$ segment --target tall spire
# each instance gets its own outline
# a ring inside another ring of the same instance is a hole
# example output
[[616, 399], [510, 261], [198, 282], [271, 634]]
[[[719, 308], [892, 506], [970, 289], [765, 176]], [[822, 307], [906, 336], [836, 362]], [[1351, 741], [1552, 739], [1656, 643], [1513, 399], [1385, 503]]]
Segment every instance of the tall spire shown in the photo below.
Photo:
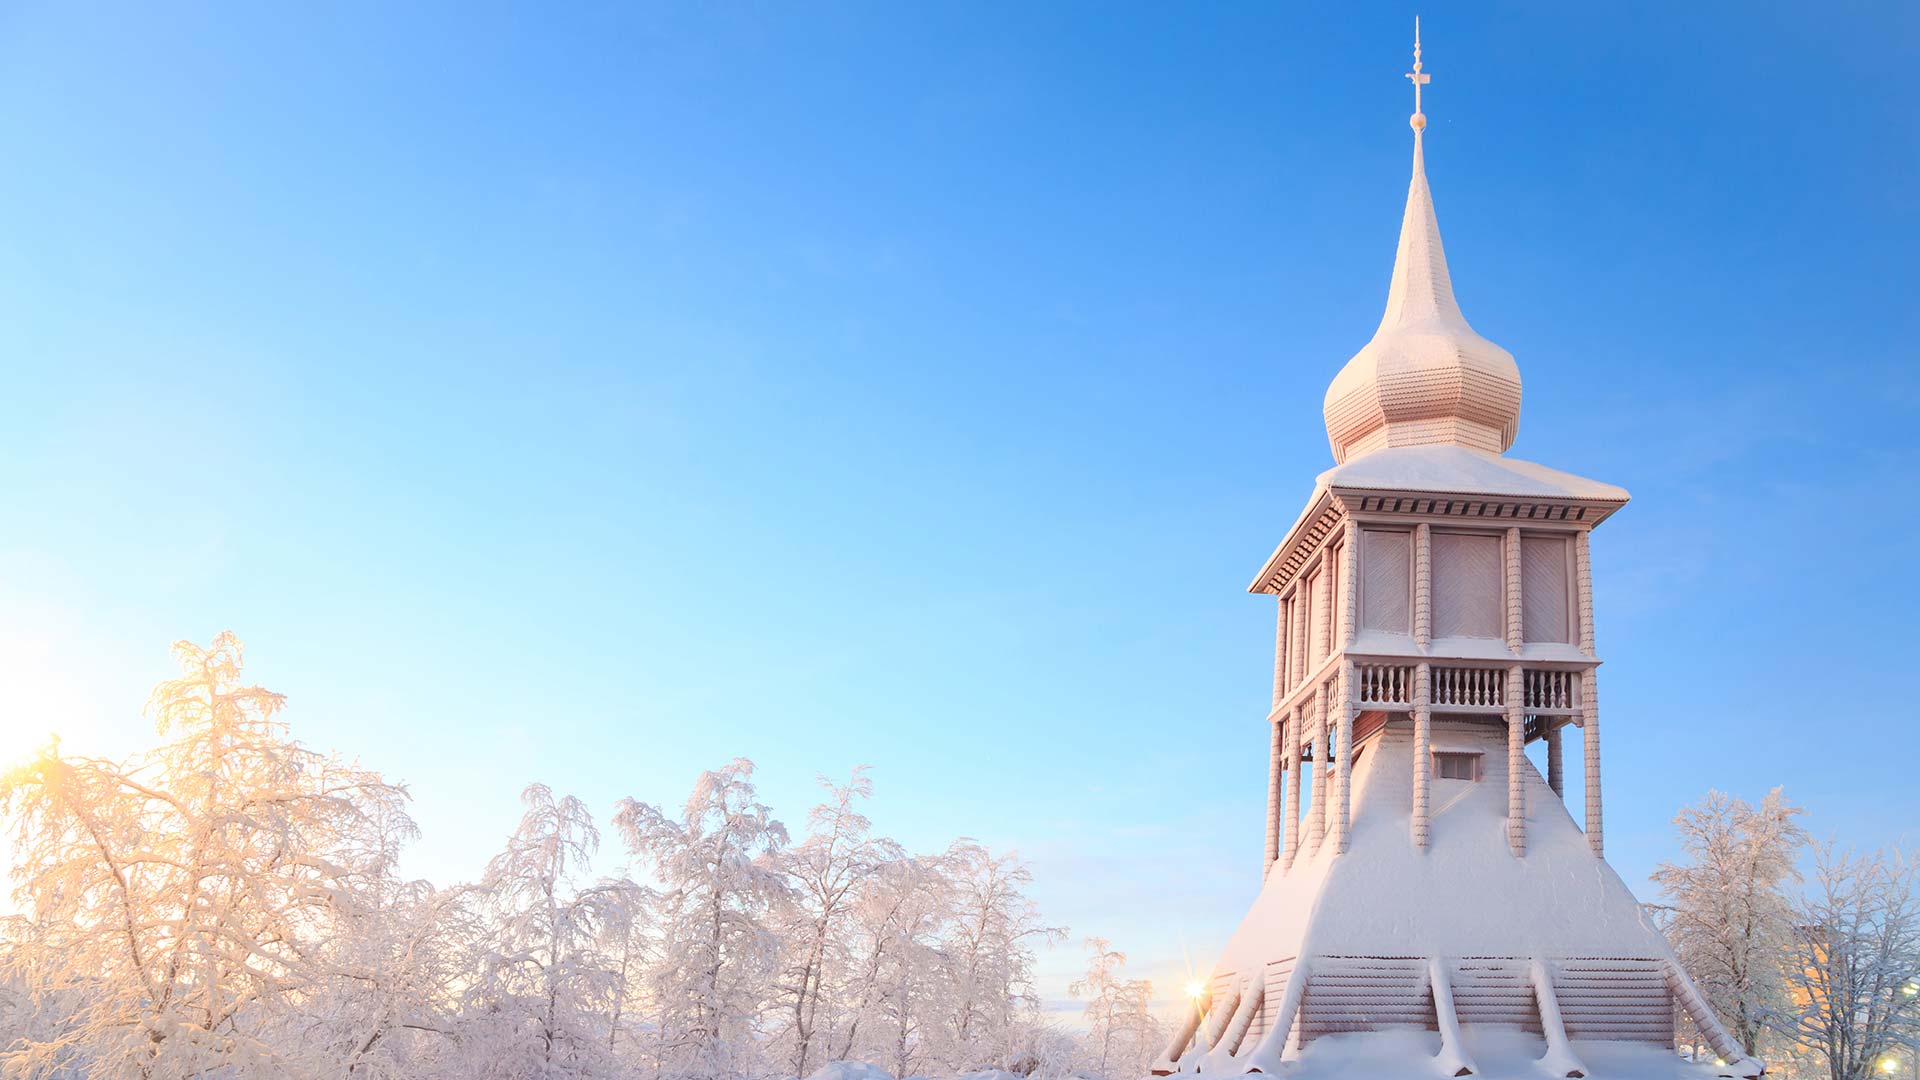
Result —
[[1431, 82], [1431, 76], [1422, 72], [1419, 16], [1416, 16], [1416, 29], [1413, 53], [1414, 57], [1413, 68], [1405, 77], [1411, 81], [1414, 91], [1415, 109], [1408, 122], [1415, 132], [1417, 154], [1421, 135], [1426, 125], [1426, 118], [1421, 108], [1422, 87]]
[[1472, 331], [1455, 299], [1424, 164], [1422, 90], [1432, 79], [1423, 69], [1417, 20], [1413, 70], [1407, 74], [1415, 92], [1415, 110], [1408, 121], [1414, 132], [1412, 175], [1385, 312], [1372, 340], [1344, 366], [1328, 388], [1323, 411], [1336, 463], [1387, 447], [1446, 443], [1500, 454], [1513, 444], [1520, 408], [1520, 378], [1511, 354]]

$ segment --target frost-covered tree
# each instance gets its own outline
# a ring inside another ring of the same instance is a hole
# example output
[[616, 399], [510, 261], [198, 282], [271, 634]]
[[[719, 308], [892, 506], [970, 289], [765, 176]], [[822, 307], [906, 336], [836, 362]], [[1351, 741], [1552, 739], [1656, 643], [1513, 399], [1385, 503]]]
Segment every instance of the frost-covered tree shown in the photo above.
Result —
[[1160, 1026], [1151, 1014], [1152, 988], [1151, 980], [1122, 978], [1120, 972], [1126, 963], [1126, 955], [1112, 948], [1109, 939], [1089, 937], [1084, 940], [1090, 955], [1086, 974], [1068, 988], [1071, 995], [1088, 1000], [1082, 1013], [1088, 1024], [1085, 1059], [1097, 1076], [1135, 1076], [1145, 1074], [1160, 1043]]
[[[975, 1065], [1005, 1066], [1051, 1080], [1083, 1059], [1079, 1041], [1041, 1017], [1031, 981], [1035, 948], [1061, 933], [1044, 925], [1028, 895], [1027, 867], [966, 840], [939, 854], [914, 857], [875, 833], [862, 809], [872, 790], [862, 771], [828, 789], [797, 848], [754, 789], [752, 764], [743, 759], [703, 776], [677, 815], [628, 798], [614, 819], [622, 840], [664, 890], [591, 876], [598, 835], [585, 805], [535, 784], [524, 791], [521, 823], [477, 883], [444, 888], [398, 876], [397, 859], [415, 835], [404, 791], [370, 771], [303, 747], [281, 723], [282, 697], [243, 680], [240, 642], [224, 634], [207, 647], [176, 646], [182, 676], [156, 688], [149, 707], [160, 733], [152, 749], [120, 762], [60, 754], [57, 746], [0, 781], [0, 808], [11, 831], [15, 913], [0, 919], [0, 1076], [10, 1080], [308, 1080], [731, 1080], [806, 1072], [835, 1059], [873, 1060], [899, 1075], [944, 1075]], [[1132, 999], [1101, 990], [1104, 1054], [1117, 1072]]]
[[1771, 1020], [1784, 1008], [1782, 963], [1786, 960], [1791, 924], [1789, 887], [1799, 879], [1795, 865], [1808, 837], [1796, 820], [1803, 813], [1774, 788], [1757, 806], [1715, 790], [1695, 805], [1684, 808], [1674, 821], [1684, 859], [1660, 864], [1652, 876], [1670, 907], [1665, 929], [1676, 952], [1715, 1010], [1747, 1054], [1758, 1057]]
[[847, 1005], [846, 1018], [831, 1049], [833, 1058], [883, 1062], [896, 1077], [922, 1073], [934, 1050], [946, 1048], [940, 1036], [948, 1017], [954, 982], [941, 937], [952, 916], [955, 896], [943, 857], [906, 857], [884, 864], [861, 886], [851, 916], [848, 972], [843, 991]]
[[60, 1010], [59, 1025], [15, 1039], [0, 1052], [0, 1064], [10, 1076], [179, 1077], [214, 1075], [338, 1075], [346, 1070], [337, 1040], [300, 1038], [304, 1007], [358, 965], [333, 939], [370, 918], [390, 877], [393, 850], [413, 830], [403, 811], [405, 792], [371, 772], [324, 756], [292, 741], [280, 719], [283, 695], [242, 682], [242, 645], [225, 632], [205, 648], [183, 641], [172, 650], [182, 675], [157, 687], [147, 706], [163, 741], [154, 751], [122, 762], [47, 754], [0, 779], [0, 802], [14, 830], [16, 905], [0, 975], [31, 1001]]
[[759, 800], [752, 782], [753, 764], [743, 757], [720, 769], [703, 773], [677, 819], [631, 797], [620, 801], [614, 821], [633, 854], [648, 864], [663, 887], [659, 905], [661, 954], [650, 981], [657, 1008], [654, 1018], [660, 1074], [668, 1077], [707, 1078], [739, 1075], [750, 1068], [777, 961], [778, 942], [767, 921], [772, 910], [790, 896], [778, 859], [788, 839], [786, 829]]
[[640, 887], [623, 880], [583, 883], [600, 836], [585, 805], [573, 796], [557, 797], [546, 785], [532, 784], [522, 792], [523, 817], [504, 850], [491, 861], [481, 884], [493, 922], [478, 981], [469, 996], [468, 1015], [480, 1017], [485, 1030], [468, 1029], [468, 1040], [482, 1052], [467, 1059], [473, 1075], [513, 1080], [523, 1077], [566, 1078], [612, 1075], [614, 1012], [623, 995], [619, 958], [608, 945], [625, 941], [641, 913], [644, 895]]
[[1865, 1080], [1896, 1044], [1920, 1041], [1920, 863], [1917, 852], [1896, 850], [1859, 854], [1826, 842], [1814, 847], [1812, 878], [1794, 907], [1786, 990], [1797, 1011], [1781, 1026], [1797, 1044], [1824, 1062], [1832, 1080]]
[[949, 1055], [961, 1064], [1007, 1062], [1020, 1022], [1035, 1013], [1039, 1004], [1032, 987], [1033, 947], [1065, 938], [1065, 929], [1043, 924], [1036, 905], [1023, 891], [1033, 881], [1029, 868], [1012, 855], [997, 856], [973, 841], [961, 840], [949, 849], [945, 862], [955, 890], [954, 913], [944, 946], [954, 970]]
[[471, 888], [436, 889], [427, 882], [395, 880], [374, 905], [338, 926], [326, 946], [333, 976], [307, 994], [286, 1041], [321, 1048], [321, 1059], [338, 1063], [344, 1076], [381, 1080], [430, 1076], [433, 1065], [457, 1051], [455, 1024], [462, 990], [469, 980], [478, 928]]
[[851, 976], [847, 926], [863, 887], [879, 869], [903, 855], [895, 841], [874, 837], [870, 820], [859, 811], [858, 804], [871, 797], [873, 786], [860, 766], [845, 785], [819, 778], [829, 797], [810, 812], [807, 839], [789, 850], [783, 864], [792, 895], [779, 922], [785, 955], [780, 992], [790, 1046], [789, 1069], [797, 1076], [806, 1076], [821, 1056], [817, 1044], [836, 1027], [853, 1022], [845, 1013], [850, 1003], [839, 999]]

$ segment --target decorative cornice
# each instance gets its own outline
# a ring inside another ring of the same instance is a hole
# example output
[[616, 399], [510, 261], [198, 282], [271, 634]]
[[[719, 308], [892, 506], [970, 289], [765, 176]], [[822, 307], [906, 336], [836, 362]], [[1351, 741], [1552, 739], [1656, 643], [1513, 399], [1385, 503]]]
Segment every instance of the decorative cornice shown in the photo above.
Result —
[[1280, 594], [1286, 590], [1352, 514], [1373, 517], [1405, 516], [1412, 523], [1445, 519], [1495, 523], [1504, 528], [1531, 522], [1584, 531], [1598, 525], [1625, 504], [1618, 501], [1388, 491], [1334, 488], [1321, 493], [1250, 584], [1248, 592]]

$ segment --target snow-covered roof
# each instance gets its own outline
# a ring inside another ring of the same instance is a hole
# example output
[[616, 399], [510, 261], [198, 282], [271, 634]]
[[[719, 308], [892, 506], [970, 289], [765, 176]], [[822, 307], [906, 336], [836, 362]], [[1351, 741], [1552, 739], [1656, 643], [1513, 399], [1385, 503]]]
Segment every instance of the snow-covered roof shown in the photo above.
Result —
[[1386, 448], [1355, 458], [1322, 473], [1317, 482], [1317, 488], [1385, 490], [1422, 493], [1507, 496], [1625, 503], [1630, 497], [1626, 489], [1531, 462], [1459, 446], [1425, 445]]
[[1287, 555], [1299, 544], [1313, 542], [1315, 523], [1325, 520], [1334, 495], [1377, 491], [1411, 495], [1486, 497], [1497, 499], [1566, 500], [1600, 505], [1604, 512], [1588, 521], [1593, 526], [1631, 498], [1626, 489], [1522, 460], [1460, 446], [1422, 445], [1378, 449], [1321, 473], [1302, 511], [1249, 585], [1250, 592], [1270, 591]]

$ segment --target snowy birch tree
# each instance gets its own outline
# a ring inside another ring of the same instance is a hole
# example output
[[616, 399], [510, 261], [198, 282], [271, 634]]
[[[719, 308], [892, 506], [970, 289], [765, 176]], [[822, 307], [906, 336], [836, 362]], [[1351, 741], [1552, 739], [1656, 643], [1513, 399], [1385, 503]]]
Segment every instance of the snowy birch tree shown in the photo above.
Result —
[[954, 893], [942, 857], [903, 857], [881, 866], [860, 889], [851, 919], [849, 972], [844, 990], [849, 1012], [830, 1053], [833, 1058], [882, 1062], [897, 1076], [916, 1075], [929, 1061], [931, 1034], [944, 1030], [954, 981], [940, 937], [953, 914]]
[[1920, 866], [1915, 852], [1894, 850], [1859, 855], [1828, 842], [1815, 846], [1812, 878], [1795, 907], [1786, 989], [1797, 1010], [1782, 1026], [1788, 1035], [1826, 1064], [1831, 1080], [1865, 1080], [1896, 1044], [1920, 1040]]
[[163, 744], [126, 762], [64, 757], [52, 750], [0, 781], [0, 803], [13, 825], [17, 906], [0, 974], [30, 997], [66, 1010], [61, 1026], [45, 1038], [19, 1038], [0, 1053], [8, 1075], [170, 1078], [224, 1070], [255, 1076], [339, 1075], [343, 1062], [323, 1058], [303, 1039], [282, 1040], [306, 999], [343, 974], [330, 938], [373, 910], [396, 843], [412, 834], [401, 789], [364, 770], [325, 757], [290, 740], [280, 719], [283, 695], [242, 682], [242, 643], [223, 632], [206, 648], [180, 641], [172, 651], [182, 675], [157, 687], [147, 705]]
[[902, 856], [898, 845], [891, 840], [873, 837], [871, 823], [856, 806], [872, 795], [873, 786], [861, 766], [843, 786], [819, 778], [829, 797], [810, 812], [808, 837], [788, 852], [783, 864], [792, 891], [783, 937], [787, 954], [781, 990], [791, 1048], [789, 1067], [796, 1076], [807, 1076], [822, 1034], [822, 1003], [827, 1005], [826, 1025], [851, 1021], [836, 1015], [830, 998], [845, 985], [848, 956], [843, 936], [859, 890], [880, 867]]
[[1032, 879], [1030, 870], [1012, 855], [995, 856], [982, 845], [963, 839], [949, 849], [945, 862], [954, 883], [955, 913], [945, 946], [953, 965], [954, 993], [950, 1038], [959, 1063], [1005, 1062], [1013, 1045], [1017, 1019], [1037, 1006], [1031, 983], [1034, 946], [1064, 939], [1065, 929], [1042, 924], [1037, 907], [1023, 892]]
[[652, 979], [662, 1076], [694, 1078], [734, 1076], [749, 1069], [777, 957], [777, 941], [767, 922], [771, 910], [790, 895], [777, 861], [788, 835], [752, 786], [753, 763], [742, 757], [720, 769], [703, 773], [677, 819], [631, 797], [620, 802], [614, 821], [632, 853], [650, 865], [663, 887], [659, 910], [662, 953]]
[[1758, 1057], [1770, 1022], [1785, 1006], [1782, 966], [1787, 956], [1791, 924], [1789, 886], [1799, 879], [1794, 865], [1808, 838], [1796, 819], [1803, 813], [1774, 788], [1757, 806], [1715, 790], [1674, 818], [1684, 861], [1660, 863], [1653, 875], [1671, 909], [1666, 931], [1681, 961], [1747, 1054]]
[[1152, 982], [1146, 979], [1121, 979], [1120, 970], [1126, 963], [1126, 955], [1112, 948], [1109, 939], [1088, 936], [1084, 944], [1091, 954], [1085, 975], [1068, 988], [1071, 995], [1088, 999], [1082, 1014], [1088, 1023], [1086, 1059], [1097, 1075], [1142, 1075], [1146, 1070], [1159, 1043], [1159, 1026], [1151, 1014]]
[[522, 792], [523, 817], [504, 850], [489, 863], [482, 885], [497, 923], [472, 1000], [493, 1030], [477, 1041], [486, 1047], [482, 1060], [469, 1060], [477, 1076], [558, 1078], [611, 1075], [613, 1011], [622, 994], [618, 959], [603, 945], [625, 938], [644, 901], [642, 890], [628, 881], [581, 882], [600, 837], [584, 804], [572, 796], [557, 798], [547, 786], [533, 783]]

